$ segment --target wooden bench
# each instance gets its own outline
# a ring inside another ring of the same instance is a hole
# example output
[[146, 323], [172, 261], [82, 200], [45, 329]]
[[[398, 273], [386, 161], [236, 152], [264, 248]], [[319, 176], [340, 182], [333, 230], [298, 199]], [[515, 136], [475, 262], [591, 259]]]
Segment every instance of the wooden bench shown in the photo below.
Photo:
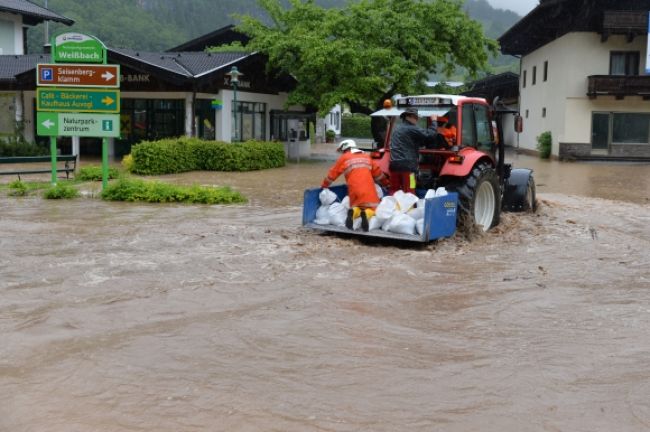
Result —
[[[19, 180], [21, 175], [29, 174], [50, 173], [52, 172], [51, 161], [51, 156], [22, 156], [0, 157], [0, 165], [7, 164], [17, 164], [40, 163], [50, 162], [50, 166], [46, 168], [37, 168], [31, 169], [27, 168], [8, 171], [0, 171], [0, 175], [17, 175]], [[66, 172], [66, 178], [69, 178], [69, 172], [75, 172], [76, 168], [77, 155], [58, 155], [56, 158], [57, 162], [65, 162], [65, 166], [61, 168], [57, 167], [56, 172]]]

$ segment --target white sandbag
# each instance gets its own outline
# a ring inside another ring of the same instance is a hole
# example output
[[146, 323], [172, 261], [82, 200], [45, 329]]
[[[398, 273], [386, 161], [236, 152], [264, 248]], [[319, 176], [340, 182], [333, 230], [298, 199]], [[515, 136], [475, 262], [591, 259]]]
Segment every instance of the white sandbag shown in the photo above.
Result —
[[361, 228], [361, 223], [362, 221], [361, 217], [359, 217], [353, 220], [353, 230], [360, 230]]
[[406, 234], [413, 235], [415, 232], [415, 226], [416, 220], [406, 214], [402, 213], [392, 217], [388, 226], [388, 231], [402, 234]]
[[374, 216], [370, 218], [369, 223], [369, 231], [375, 230], [377, 229], [381, 229], [382, 225], [384, 221], [380, 219], [375, 216]]
[[341, 203], [335, 202], [328, 207], [329, 218], [330, 225], [340, 226], [344, 226], [347, 215], [347, 208]]
[[410, 216], [414, 219], [416, 220], [424, 218], [425, 209], [424, 208], [424, 200], [419, 200], [423, 202], [421, 206], [419, 201], [417, 207], [413, 208], [406, 213], [406, 214]]
[[349, 196], [346, 195], [341, 201], [341, 204], [347, 209], [351, 208], [350, 207], [350, 201]]
[[433, 198], [437, 195], [434, 194], [436, 193], [435, 189], [428, 189], [424, 197], [425, 201], [427, 199]]
[[415, 223], [416, 230], [419, 235], [423, 235], [422, 234], [424, 230], [424, 220], [423, 218], [421, 219], [416, 220], [416, 225]]
[[375, 215], [382, 223], [387, 220], [391, 218], [395, 214], [397, 214], [397, 202], [393, 196], [385, 196], [376, 208]]
[[319, 198], [322, 205], [327, 206], [328, 206], [333, 203], [337, 200], [337, 196], [334, 192], [327, 188], [324, 188], [319, 194]]
[[330, 224], [329, 206], [324, 205], [319, 207], [316, 213], [316, 217], [314, 221], [315, 224], [323, 225], [327, 225]]
[[398, 205], [397, 209], [401, 212], [405, 213], [412, 208], [414, 204], [418, 201], [418, 197], [411, 193], [406, 193], [401, 190], [397, 190], [393, 195]]
[[437, 197], [441, 196], [445, 196], [449, 194], [448, 193], [445, 187], [440, 187], [436, 189], [435, 196]]

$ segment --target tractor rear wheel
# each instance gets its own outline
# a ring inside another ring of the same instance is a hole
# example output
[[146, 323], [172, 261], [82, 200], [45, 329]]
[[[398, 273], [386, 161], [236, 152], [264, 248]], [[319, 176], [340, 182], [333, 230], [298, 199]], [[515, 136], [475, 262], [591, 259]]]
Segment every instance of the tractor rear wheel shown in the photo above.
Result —
[[463, 179], [453, 182], [448, 185], [447, 189], [458, 193], [459, 197], [459, 209], [471, 223], [477, 226], [481, 231], [486, 231], [495, 226], [499, 223], [501, 204], [501, 196], [499, 188], [499, 181], [495, 169], [490, 165], [484, 162], [479, 162], [472, 170], [470, 174]]

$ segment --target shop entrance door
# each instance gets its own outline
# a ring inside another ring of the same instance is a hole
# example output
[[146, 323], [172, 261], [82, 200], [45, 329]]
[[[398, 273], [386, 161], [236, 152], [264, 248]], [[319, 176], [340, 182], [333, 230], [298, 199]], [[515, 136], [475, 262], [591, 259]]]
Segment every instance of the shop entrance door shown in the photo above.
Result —
[[598, 153], [607, 152], [609, 147], [610, 127], [610, 117], [609, 113], [592, 113], [592, 137], [591, 141], [592, 147], [592, 151]]

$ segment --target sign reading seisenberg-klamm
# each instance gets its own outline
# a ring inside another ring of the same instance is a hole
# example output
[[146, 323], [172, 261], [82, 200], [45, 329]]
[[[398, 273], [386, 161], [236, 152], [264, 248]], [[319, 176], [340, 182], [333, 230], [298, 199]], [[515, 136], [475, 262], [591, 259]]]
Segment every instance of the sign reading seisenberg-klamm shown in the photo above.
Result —
[[55, 37], [52, 46], [52, 58], [55, 63], [106, 63], [106, 48], [104, 44], [94, 37], [78, 33], [65, 33]]

